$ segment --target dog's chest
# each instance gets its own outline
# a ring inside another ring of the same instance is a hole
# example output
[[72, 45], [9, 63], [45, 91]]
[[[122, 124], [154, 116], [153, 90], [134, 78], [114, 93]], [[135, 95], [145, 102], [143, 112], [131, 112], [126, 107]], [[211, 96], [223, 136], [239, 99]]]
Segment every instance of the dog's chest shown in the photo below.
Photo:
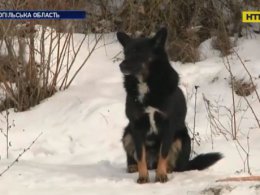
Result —
[[147, 113], [149, 118], [150, 125], [150, 129], [147, 134], [148, 135], [154, 134], [157, 135], [158, 133], [158, 129], [155, 118], [155, 113], [157, 112], [159, 113], [160, 111], [158, 109], [151, 106], [149, 106], [145, 108], [145, 113]]
[[149, 88], [146, 82], [139, 82], [137, 86], [138, 90], [138, 102], [139, 100], [142, 104], [143, 102], [145, 97], [149, 91]]
[[[159, 109], [149, 105], [148, 105], [144, 106], [144, 112], [148, 115], [150, 126], [150, 128], [147, 134], [148, 135], [150, 135], [155, 134], [153, 135], [158, 135], [158, 130], [159, 132], [156, 122], [155, 117], [155, 113], [163, 113]], [[138, 94], [137, 101], [138, 101], [144, 105], [145, 105], [144, 103], [146, 97], [150, 91], [148, 84], [145, 82], [143, 80], [140, 76], [138, 79], [139, 83], [137, 84]]]

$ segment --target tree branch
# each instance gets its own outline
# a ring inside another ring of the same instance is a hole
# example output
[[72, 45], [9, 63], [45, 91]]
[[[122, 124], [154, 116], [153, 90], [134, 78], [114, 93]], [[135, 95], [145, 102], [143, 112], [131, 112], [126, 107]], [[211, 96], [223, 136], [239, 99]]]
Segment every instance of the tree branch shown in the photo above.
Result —
[[4, 175], [2, 174], [4, 174], [11, 168], [16, 164], [14, 163], [18, 163], [19, 159], [29, 150], [30, 150], [32, 146], [38, 139], [43, 133], [41, 132], [33, 141], [30, 145], [21, 152], [13, 162], [9, 165], [0, 173], [0, 177]]

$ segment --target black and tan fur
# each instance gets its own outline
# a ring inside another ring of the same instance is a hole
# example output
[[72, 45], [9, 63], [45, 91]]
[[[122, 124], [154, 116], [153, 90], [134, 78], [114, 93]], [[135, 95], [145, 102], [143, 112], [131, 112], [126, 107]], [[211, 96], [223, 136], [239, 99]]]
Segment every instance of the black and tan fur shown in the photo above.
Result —
[[185, 124], [186, 110], [187, 112], [185, 98], [180, 88], [178, 87], [179, 77], [176, 71], [170, 65], [167, 54], [164, 49], [166, 40], [167, 32], [165, 28], [161, 28], [153, 38], [132, 38], [122, 32], [117, 32], [117, 37], [124, 49], [124, 59], [120, 65], [120, 69], [124, 76], [124, 85], [126, 92], [126, 115], [129, 120], [129, 122], [125, 128], [122, 140], [124, 149], [125, 149], [127, 158], [127, 168], [128, 172], [139, 172], [138, 183], [144, 183], [149, 182], [148, 169], [156, 169], [156, 181], [163, 182], [168, 181], [167, 172], [192, 170], [193, 169], [202, 170], [212, 165], [223, 157], [218, 153], [211, 153], [199, 155], [192, 160], [189, 159], [191, 150], [191, 141]]

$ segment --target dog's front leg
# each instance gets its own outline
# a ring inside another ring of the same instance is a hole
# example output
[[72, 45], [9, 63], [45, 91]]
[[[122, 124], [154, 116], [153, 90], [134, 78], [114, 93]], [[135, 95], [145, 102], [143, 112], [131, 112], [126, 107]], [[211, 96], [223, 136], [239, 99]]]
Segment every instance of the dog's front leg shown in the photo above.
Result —
[[146, 158], [146, 151], [144, 146], [142, 146], [142, 152], [140, 160], [139, 158], [137, 164], [138, 168], [139, 176], [137, 180], [137, 183], [143, 184], [144, 183], [148, 183], [149, 181], [148, 171], [147, 167]]
[[145, 138], [146, 134], [149, 129], [150, 125], [149, 123], [149, 119], [148, 115], [144, 115], [135, 121], [132, 127], [132, 134], [135, 147], [136, 156], [138, 172], [139, 172], [139, 177], [137, 180], [138, 183], [145, 183], [149, 182], [149, 179], [147, 165], [146, 153], [145, 142]]
[[168, 139], [170, 138], [164, 138], [161, 144], [161, 146], [159, 154], [159, 159], [156, 171], [156, 181], [159, 182], [163, 183], [168, 181], [167, 173], [168, 165], [168, 156], [170, 148], [171, 142], [168, 143]]
[[167, 172], [168, 168], [169, 153], [173, 138], [173, 132], [170, 127], [170, 122], [167, 116], [166, 115], [159, 112], [156, 112], [154, 116], [156, 124], [159, 128], [162, 136], [161, 140], [161, 144], [159, 152], [159, 158], [156, 171], [155, 181], [157, 182], [161, 182], [163, 183], [168, 181]]
[[167, 157], [163, 157], [161, 154], [161, 151], [160, 154], [157, 168], [156, 173], [156, 182], [160, 182], [163, 183], [168, 181], [167, 173], [168, 159], [168, 155]]
[[142, 140], [142, 136], [140, 132], [137, 132], [133, 135], [134, 139], [136, 152], [137, 166], [139, 174], [139, 176], [136, 182], [141, 184], [149, 182], [148, 170], [147, 168], [146, 155], [146, 151], [143, 139]]

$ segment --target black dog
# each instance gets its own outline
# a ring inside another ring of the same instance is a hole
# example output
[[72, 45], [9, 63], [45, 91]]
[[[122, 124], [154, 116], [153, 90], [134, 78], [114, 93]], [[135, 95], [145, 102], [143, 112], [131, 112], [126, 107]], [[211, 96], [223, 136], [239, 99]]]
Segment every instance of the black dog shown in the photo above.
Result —
[[185, 98], [181, 90], [178, 86], [179, 77], [177, 73], [170, 65], [165, 49], [165, 45], [167, 34], [167, 30], [163, 27], [153, 38], [131, 38], [126, 34], [122, 32], [117, 32], [117, 37], [124, 49], [125, 58], [120, 65], [120, 69], [124, 76], [124, 86], [127, 94], [126, 101], [126, 115], [129, 120], [129, 122], [125, 129], [124, 134], [122, 139], [124, 148], [126, 152], [128, 172], [139, 172], [138, 183], [145, 183], [149, 181], [148, 174], [148, 169], [156, 169], [156, 181], [164, 182], [168, 181], [167, 172], [193, 170], [193, 169], [202, 170], [212, 165], [223, 156], [219, 153], [213, 153], [203, 154], [198, 156], [192, 160], [189, 160], [191, 149], [191, 141], [185, 124], [186, 108], [186, 103]]

